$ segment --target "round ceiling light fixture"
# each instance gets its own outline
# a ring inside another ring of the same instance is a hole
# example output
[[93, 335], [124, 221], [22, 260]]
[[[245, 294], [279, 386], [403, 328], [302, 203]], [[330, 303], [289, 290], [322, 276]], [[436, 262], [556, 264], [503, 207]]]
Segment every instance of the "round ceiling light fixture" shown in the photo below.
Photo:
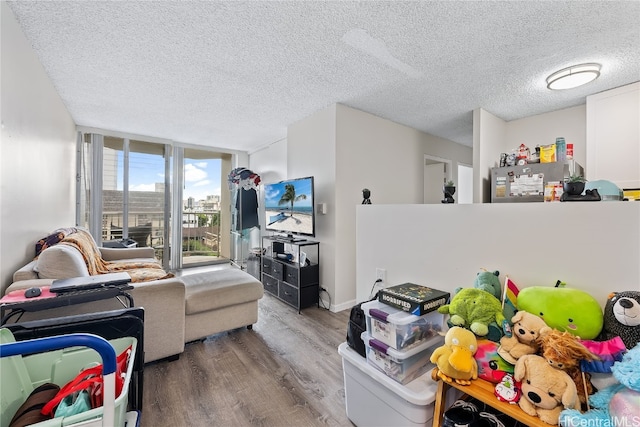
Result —
[[547, 88], [553, 90], [561, 90], [574, 88], [583, 85], [592, 81], [599, 77], [601, 68], [600, 64], [594, 63], [585, 63], [565, 68], [554, 73], [547, 77]]

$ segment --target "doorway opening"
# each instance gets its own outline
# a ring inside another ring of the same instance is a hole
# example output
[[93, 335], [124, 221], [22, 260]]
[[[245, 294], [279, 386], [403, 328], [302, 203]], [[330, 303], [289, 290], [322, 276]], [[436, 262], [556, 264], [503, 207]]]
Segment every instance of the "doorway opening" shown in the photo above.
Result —
[[443, 191], [444, 183], [449, 180], [453, 180], [452, 173], [452, 165], [451, 160], [446, 159], [433, 156], [425, 155], [424, 158], [424, 189], [423, 204], [441, 204], [444, 196]]
[[471, 165], [463, 164], [458, 164], [458, 169], [457, 176], [458, 174], [457, 185], [458, 189], [457, 194], [458, 194], [457, 201], [460, 204], [473, 204], [473, 169]]

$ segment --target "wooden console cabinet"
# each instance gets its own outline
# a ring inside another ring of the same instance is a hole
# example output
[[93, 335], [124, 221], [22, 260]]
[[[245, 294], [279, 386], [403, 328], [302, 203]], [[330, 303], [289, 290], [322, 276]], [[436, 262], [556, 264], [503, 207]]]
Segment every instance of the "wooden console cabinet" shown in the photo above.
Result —
[[266, 235], [263, 239], [263, 247], [266, 253], [262, 256], [261, 269], [261, 277], [265, 291], [285, 302], [298, 310], [314, 305], [319, 306], [319, 242], [308, 240], [290, 239]]

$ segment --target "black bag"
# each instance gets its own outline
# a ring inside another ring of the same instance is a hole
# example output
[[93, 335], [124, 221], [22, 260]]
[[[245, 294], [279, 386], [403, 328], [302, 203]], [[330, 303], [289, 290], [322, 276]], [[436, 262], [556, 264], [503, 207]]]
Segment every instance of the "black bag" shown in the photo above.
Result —
[[[356, 305], [351, 308], [350, 316], [347, 331], [347, 344], [363, 357], [366, 357], [366, 350], [365, 345], [361, 337], [362, 332], [366, 331], [366, 317], [364, 312], [361, 307], [364, 302]], [[376, 295], [371, 301], [377, 299], [377, 293]]]

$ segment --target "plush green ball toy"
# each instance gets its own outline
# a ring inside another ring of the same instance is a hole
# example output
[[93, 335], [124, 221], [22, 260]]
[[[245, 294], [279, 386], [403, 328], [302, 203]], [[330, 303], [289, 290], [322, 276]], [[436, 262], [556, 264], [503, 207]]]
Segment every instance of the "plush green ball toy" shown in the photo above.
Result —
[[577, 289], [562, 287], [550, 287], [534, 286], [521, 289], [517, 297], [517, 308], [536, 315], [542, 318], [548, 326], [561, 331], [566, 331], [583, 339], [591, 340], [597, 337], [603, 326], [603, 311], [599, 303], [588, 293]]

